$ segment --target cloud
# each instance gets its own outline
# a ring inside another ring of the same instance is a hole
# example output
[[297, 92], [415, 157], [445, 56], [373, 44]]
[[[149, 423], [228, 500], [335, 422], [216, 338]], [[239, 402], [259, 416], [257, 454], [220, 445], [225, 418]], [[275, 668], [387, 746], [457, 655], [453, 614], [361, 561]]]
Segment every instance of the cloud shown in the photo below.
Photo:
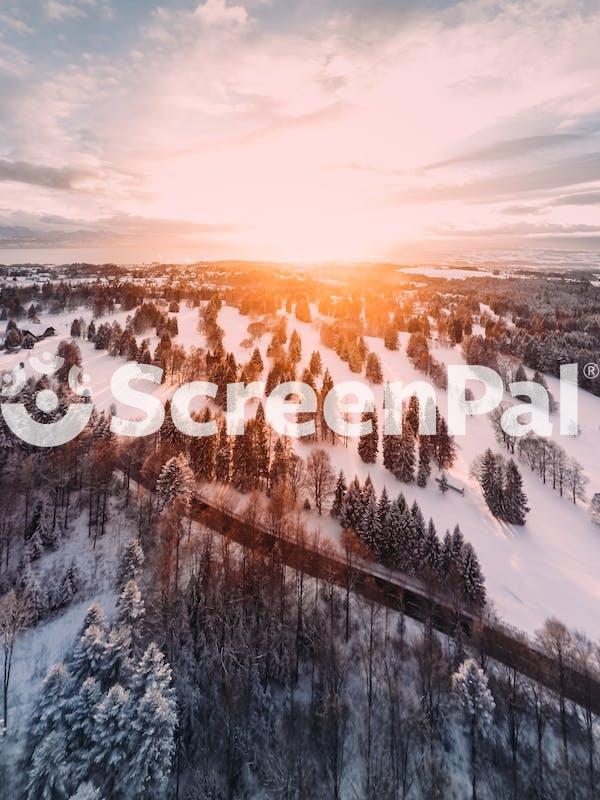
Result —
[[46, 15], [50, 20], [59, 21], [66, 19], [78, 18], [86, 16], [86, 12], [77, 3], [71, 2], [63, 2], [60, 0], [46, 0], [44, 6]]
[[543, 213], [543, 209], [535, 206], [512, 204], [501, 209], [501, 213], [510, 216], [525, 216]]
[[0, 249], [72, 248], [127, 247], [139, 245], [161, 246], [166, 240], [173, 246], [200, 245], [218, 235], [225, 235], [233, 231], [230, 226], [121, 214], [117, 214], [89, 221], [56, 215], [32, 215], [25, 212], [12, 212], [0, 218]]
[[562, 133], [525, 137], [498, 142], [487, 147], [476, 149], [453, 158], [426, 165], [423, 170], [432, 170], [454, 165], [505, 160], [527, 155], [552, 148], [565, 146], [584, 139], [589, 134], [577, 133]]
[[560, 196], [552, 201], [549, 205], [556, 206], [596, 206], [600, 205], [600, 191], [596, 191], [594, 192], [579, 193]]
[[57, 168], [23, 161], [12, 161], [0, 159], [0, 181], [9, 181], [39, 186], [47, 188], [62, 190], [70, 190], [77, 189], [79, 184], [87, 179], [96, 176], [93, 171], [68, 167]]
[[392, 202], [400, 204], [420, 202], [425, 203], [452, 200], [474, 203], [487, 203], [511, 199], [520, 194], [538, 193], [575, 185], [589, 183], [600, 179], [600, 153], [592, 153], [554, 162], [528, 171], [505, 173], [500, 173], [458, 184], [448, 184], [409, 188], [396, 193], [392, 197]]
[[195, 18], [201, 21], [206, 27], [243, 26], [248, 20], [248, 14], [243, 5], [228, 5], [225, 0], [205, 0], [207, 1], [197, 7], [194, 13]]
[[600, 234], [600, 225], [577, 224], [571, 225], [564, 225], [552, 223], [545, 224], [515, 223], [508, 225], [491, 227], [471, 228], [457, 228], [441, 226], [437, 226], [430, 229], [433, 234], [445, 238], [468, 238], [523, 237], [554, 236], [558, 235], [565, 236], [572, 236], [582, 234], [587, 235]]

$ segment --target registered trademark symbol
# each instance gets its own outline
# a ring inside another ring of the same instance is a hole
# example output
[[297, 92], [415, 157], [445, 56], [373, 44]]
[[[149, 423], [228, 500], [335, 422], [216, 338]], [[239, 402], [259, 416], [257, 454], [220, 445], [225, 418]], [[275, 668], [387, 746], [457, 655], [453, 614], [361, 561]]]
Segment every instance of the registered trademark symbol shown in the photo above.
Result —
[[591, 379], [596, 379], [600, 374], [600, 366], [595, 363], [591, 362], [584, 365], [583, 372], [586, 378]]

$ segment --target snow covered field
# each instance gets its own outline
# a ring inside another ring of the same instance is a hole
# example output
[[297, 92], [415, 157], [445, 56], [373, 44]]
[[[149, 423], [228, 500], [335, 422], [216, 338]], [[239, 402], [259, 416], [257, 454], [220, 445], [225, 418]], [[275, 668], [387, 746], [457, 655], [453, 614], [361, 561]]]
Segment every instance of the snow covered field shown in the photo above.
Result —
[[[592, 524], [586, 504], [575, 505], [566, 497], [562, 498], [522, 463], [521, 468], [531, 511], [524, 527], [514, 527], [491, 516], [476, 482], [469, 476], [470, 464], [488, 447], [499, 450], [488, 418], [473, 418], [468, 421], [467, 435], [457, 439], [458, 459], [448, 477], [454, 485], [465, 487], [464, 497], [451, 491], [442, 496], [432, 475], [426, 488], [399, 483], [382, 465], [380, 452], [376, 465], [366, 465], [358, 458], [356, 441], [350, 440], [347, 447], [326, 445], [336, 470], [343, 469], [349, 481], [356, 473], [363, 481], [369, 474], [378, 493], [385, 485], [392, 498], [402, 491], [410, 502], [416, 499], [426, 517], [432, 517], [440, 535], [458, 523], [465, 536], [476, 548], [486, 580], [489, 599], [505, 622], [532, 633], [550, 616], [557, 616], [570, 626], [580, 628], [592, 637], [600, 638], [600, 530]], [[562, 447], [582, 464], [589, 479], [588, 497], [600, 489], [600, 399], [583, 391], [580, 395], [580, 436], [576, 438], [558, 437]], [[107, 411], [115, 401], [110, 392], [110, 376], [123, 363], [85, 341], [80, 343], [85, 370], [90, 374], [96, 406]], [[318, 323], [303, 323], [291, 317], [288, 326], [288, 334], [295, 328], [302, 338], [302, 360], [299, 375], [313, 351], [319, 349], [335, 383], [360, 379], [334, 351], [324, 348], [319, 341]], [[400, 350], [393, 352], [385, 349], [380, 339], [366, 338], [367, 346], [381, 357], [385, 380], [407, 382], [424, 379], [413, 367], [405, 353], [408, 334], [402, 334]], [[61, 338], [67, 336], [74, 316], [89, 318], [91, 312], [77, 311], [54, 317], [43, 315], [41, 325], [53, 324], [58, 335], [35, 346], [34, 350], [0, 354], [0, 370], [10, 368], [50, 347], [55, 348]], [[249, 359], [253, 349], [242, 347], [250, 319], [227, 305], [219, 313], [219, 323], [224, 331], [224, 345], [242, 364]], [[197, 330], [198, 310], [182, 305], [178, 315], [179, 335], [175, 341], [187, 347], [204, 345], [203, 337]], [[340, 526], [328, 516], [321, 518], [311, 512], [312, 526], [337, 543]], [[459, 349], [432, 345], [432, 355], [445, 364], [463, 363]], [[266, 351], [270, 338], [270, 333], [255, 342], [267, 366]], [[373, 387], [378, 410], [383, 406], [383, 385]], [[311, 443], [295, 442], [297, 453], [307, 457]], [[441, 412], [446, 415], [447, 394], [437, 393]], [[549, 389], [558, 397], [558, 381], [548, 376]], [[123, 324], [127, 314], [118, 311], [111, 317]], [[165, 397], [172, 388], [163, 385], [155, 390]], [[135, 414], [129, 409], [117, 407], [123, 417]]]
[[[439, 534], [458, 523], [465, 536], [475, 546], [485, 576], [489, 599], [505, 621], [530, 633], [539, 628], [547, 617], [554, 616], [596, 638], [600, 637], [600, 530], [592, 524], [586, 505], [575, 505], [566, 497], [562, 498], [522, 464], [521, 468], [531, 510], [525, 526], [519, 527], [502, 522], [492, 516], [475, 481], [469, 475], [471, 462], [488, 447], [499, 451], [488, 417], [474, 417], [467, 422], [467, 436], [457, 438], [458, 460], [448, 476], [452, 484], [465, 488], [464, 497], [453, 492], [441, 495], [432, 476], [426, 488], [399, 483], [383, 466], [381, 452], [375, 465], [364, 464], [358, 456], [356, 442], [350, 441], [347, 447], [326, 445], [336, 469], [343, 469], [348, 480], [357, 474], [363, 481], [369, 474], [378, 493], [385, 485], [392, 498], [402, 491], [410, 502], [416, 499], [426, 517], [432, 517]], [[557, 437], [562, 447], [582, 464], [589, 479], [588, 496], [600, 490], [600, 399], [581, 390], [579, 407], [581, 434], [578, 438]], [[287, 332], [296, 329], [302, 338], [302, 359], [298, 373], [306, 366], [313, 350], [319, 349], [335, 383], [359, 379], [335, 353], [321, 345], [316, 323], [308, 324], [290, 318]], [[424, 376], [415, 370], [405, 354], [409, 334], [401, 334], [400, 350], [394, 352], [385, 349], [382, 340], [366, 337], [367, 346], [381, 357], [385, 381], [422, 381]], [[242, 360], [248, 360], [250, 352], [240, 347], [249, 321], [234, 308], [224, 307], [218, 321], [225, 332], [225, 347]], [[465, 363], [457, 348], [438, 346], [432, 348], [432, 356], [446, 364]], [[324, 532], [337, 539], [339, 527], [332, 519], [318, 520]], [[383, 407], [383, 386], [373, 386], [377, 409]], [[446, 415], [447, 397], [445, 392], [438, 392], [438, 403], [442, 413]], [[265, 361], [269, 336], [263, 336], [258, 345]], [[297, 453], [306, 457], [311, 445], [296, 442]], [[548, 377], [549, 388], [558, 398], [558, 380]]]

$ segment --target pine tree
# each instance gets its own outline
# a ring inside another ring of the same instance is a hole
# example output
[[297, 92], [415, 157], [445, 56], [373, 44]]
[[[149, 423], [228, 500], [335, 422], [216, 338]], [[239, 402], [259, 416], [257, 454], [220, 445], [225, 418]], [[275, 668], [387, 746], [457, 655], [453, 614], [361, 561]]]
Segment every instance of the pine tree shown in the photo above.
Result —
[[362, 541], [372, 552], [376, 551], [380, 538], [379, 521], [377, 511], [377, 503], [375, 494], [373, 493], [368, 496], [362, 518], [358, 524], [357, 533]]
[[67, 747], [71, 782], [76, 785], [87, 777], [90, 771], [89, 754], [93, 744], [94, 726], [94, 713], [102, 694], [100, 684], [93, 678], [87, 678], [83, 683], [77, 693], [71, 697], [66, 717], [67, 735]]
[[139, 539], [133, 539], [127, 545], [122, 555], [117, 574], [117, 586], [122, 589], [129, 580], [137, 581], [141, 573], [145, 559], [145, 556]]
[[254, 479], [254, 474], [252, 444], [252, 438], [250, 426], [249, 424], [244, 435], [234, 437], [232, 461], [232, 471], [231, 480], [234, 486], [243, 493], [252, 487]]
[[478, 477], [485, 501], [493, 515], [497, 517], [501, 517], [503, 512], [502, 481], [502, 473], [500, 459], [488, 448], [485, 452], [479, 470]]
[[344, 496], [340, 513], [340, 523], [343, 528], [358, 531], [363, 515], [365, 509], [363, 496], [360, 484], [356, 476], [350, 484]]
[[371, 421], [372, 427], [371, 433], [364, 434], [360, 438], [358, 446], [358, 453], [364, 463], [376, 463], [378, 447], [378, 424], [376, 410], [372, 411], [364, 412], [362, 416], [362, 421], [365, 422]]
[[529, 508], [527, 505], [527, 498], [523, 490], [523, 483], [521, 474], [514, 460], [511, 458], [506, 466], [504, 479], [503, 516], [506, 521], [518, 525], [524, 525]]
[[334, 492], [334, 496], [331, 511], [330, 510], [331, 516], [338, 518], [340, 514], [343, 502], [347, 489], [344, 472], [340, 471], [337, 480]]
[[400, 436], [391, 434], [384, 434], [383, 439], [383, 463], [386, 469], [395, 474], [396, 466], [399, 458], [400, 444]]
[[302, 346], [300, 337], [296, 330], [293, 330], [290, 338], [289, 353], [290, 360], [295, 364], [299, 363], [301, 359]]
[[462, 575], [463, 589], [465, 600], [471, 605], [482, 608], [485, 604], [486, 595], [483, 577], [477, 556], [471, 544], [467, 542], [463, 547], [462, 558]]
[[449, 490], [449, 485], [445, 471], [444, 473], [443, 471], [438, 485], [440, 490], [443, 495]]
[[274, 445], [273, 454], [273, 458], [270, 469], [270, 477], [269, 475], [270, 489], [279, 484], [285, 486], [287, 475], [288, 464], [287, 449], [284, 439], [279, 437]]
[[86, 782], [79, 785], [75, 793], [68, 800], [104, 800], [99, 790], [90, 782]]
[[462, 711], [469, 734], [470, 744], [472, 779], [472, 788], [471, 793], [473, 798], [477, 798], [477, 748], [480, 740], [486, 738], [491, 734], [493, 723], [493, 712], [495, 708], [495, 702], [489, 689], [486, 676], [473, 660], [464, 661], [452, 678], [452, 685], [459, 707]]
[[268, 481], [269, 471], [269, 448], [268, 433], [265, 418], [265, 413], [262, 403], [259, 403], [254, 420], [252, 429], [253, 449], [254, 473], [256, 480], [256, 484], [259, 485], [264, 481]]
[[76, 685], [82, 684], [85, 679], [91, 677], [103, 680], [108, 672], [107, 634], [102, 628], [96, 625], [90, 625], [85, 630], [76, 643], [69, 661], [70, 669]]
[[[198, 480], [204, 482], [209, 482], [213, 480], [215, 469], [216, 447], [216, 435], [209, 436], [197, 436], [192, 438], [190, 444], [190, 459], [191, 465]], [[200, 418], [200, 422], [207, 423], [213, 419], [209, 408], [207, 407]]]
[[31, 562], [39, 559], [43, 551], [43, 543], [40, 535], [38, 531], [35, 531], [30, 538], [26, 546], [26, 553], [27, 559]]
[[148, 646], [138, 662], [134, 665], [129, 684], [134, 697], [141, 698], [146, 691], [152, 688], [157, 688], [163, 696], [169, 699], [174, 698], [175, 694], [172, 685], [172, 673], [171, 668], [157, 644], [152, 641]]
[[69, 706], [70, 684], [70, 674], [64, 663], [60, 662], [51, 667], [44, 680], [36, 702], [33, 706], [31, 717], [29, 723], [28, 739], [27, 746], [30, 753], [43, 742], [52, 731], [61, 731], [64, 726]]
[[365, 375], [368, 381], [374, 384], [379, 384], [383, 383], [383, 373], [380, 359], [376, 353], [370, 352], [367, 357]]
[[448, 432], [447, 422], [443, 416], [439, 415], [436, 431], [434, 439], [435, 443], [435, 454], [438, 465], [440, 469], [447, 469], [453, 466], [456, 458], [456, 449], [453, 438]]
[[417, 485], [423, 489], [426, 485], [431, 473], [430, 455], [431, 451], [430, 437], [426, 436], [421, 436], [419, 440], [419, 455], [417, 475]]
[[432, 519], [430, 519], [427, 530], [422, 542], [420, 552], [420, 568], [425, 577], [429, 579], [438, 578], [440, 573], [442, 561], [442, 553], [439, 539]]
[[65, 751], [66, 747], [64, 729], [50, 731], [34, 750], [27, 780], [27, 800], [52, 800], [67, 797], [67, 776], [68, 764]]
[[409, 400], [407, 412], [404, 417], [404, 425], [409, 428], [415, 438], [417, 437], [419, 432], [420, 410], [419, 401], [417, 395], [411, 395]]
[[37, 504], [34, 514], [32, 534], [39, 536], [43, 545], [52, 549], [56, 549], [58, 545], [58, 530], [54, 522], [54, 516], [51, 500], [47, 497]]
[[380, 527], [383, 527], [390, 510], [391, 505], [385, 485], [379, 498], [377, 511], [378, 515], [378, 519]]
[[411, 430], [406, 430], [399, 439], [399, 444], [397, 456], [394, 466], [393, 472], [396, 478], [401, 481], [406, 483], [410, 483], [414, 481], [415, 461], [415, 441]]
[[128, 745], [130, 734], [129, 692], [117, 683], [108, 692], [97, 706], [94, 715], [93, 740], [94, 744], [90, 753], [90, 760], [93, 765], [93, 774], [97, 777], [103, 791], [110, 797], [127, 796], [129, 788], [127, 778], [130, 753]]
[[313, 351], [310, 359], [309, 366], [310, 371], [313, 376], [316, 377], [320, 376], [322, 373], [322, 360], [319, 351]]
[[262, 372], [264, 368], [263, 360], [260, 352], [258, 348], [254, 348], [249, 364], [251, 369], [251, 375], [252, 381], [259, 377]]
[[168, 506], [178, 507], [184, 515], [188, 513], [190, 506], [194, 488], [194, 476], [185, 452], [171, 458], [163, 465], [157, 481], [156, 490], [158, 498], [159, 509], [163, 510]]
[[131, 650], [129, 655], [137, 653], [141, 647], [142, 637], [142, 630], [145, 614], [145, 608], [138, 585], [133, 580], [129, 580], [123, 589], [117, 601], [116, 609], [115, 624], [118, 628], [124, 626], [130, 629]]
[[174, 753], [174, 734], [177, 723], [176, 706], [174, 696], [163, 694], [158, 686], [151, 686], [143, 695], [141, 699], [131, 706], [130, 713], [132, 717], [128, 745], [130, 754], [127, 778], [127, 783], [132, 789], [132, 797], [143, 799], [162, 797], [165, 785], [170, 771], [172, 758]]
[[231, 472], [231, 447], [225, 424], [220, 425], [218, 441], [215, 463], [215, 474], [216, 480], [222, 483], [229, 483]]

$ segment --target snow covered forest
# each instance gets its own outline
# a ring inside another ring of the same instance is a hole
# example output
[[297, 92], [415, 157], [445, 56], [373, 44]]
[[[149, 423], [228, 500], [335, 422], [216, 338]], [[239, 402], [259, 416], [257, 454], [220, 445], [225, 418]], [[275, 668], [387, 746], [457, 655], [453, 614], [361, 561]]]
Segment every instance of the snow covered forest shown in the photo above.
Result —
[[[501, 429], [497, 412], [470, 420], [465, 438], [448, 434], [446, 365], [463, 363], [493, 366], [507, 384], [531, 378], [552, 394], [552, 419], [559, 418], [558, 366], [570, 360], [582, 366], [600, 354], [600, 291], [592, 274], [494, 276], [426, 277], [385, 265], [318, 271], [222, 262], [189, 266], [123, 267], [85, 265], [4, 267], [0, 292], [2, 403], [19, 403], [40, 424], [60, 419], [71, 404], [93, 403], [90, 422], [76, 439], [57, 448], [39, 448], [17, 439], [3, 420], [0, 429], [0, 634], [3, 682], [0, 780], [7, 797], [52, 800], [283, 798], [540, 798], [594, 799], [600, 790], [597, 710], [600, 703], [600, 514], [599, 381], [582, 380], [578, 429], [569, 436], [511, 438]], [[287, 380], [310, 384], [318, 397], [314, 434], [298, 441], [279, 435], [268, 425], [262, 398], [246, 402], [244, 436], [229, 435], [224, 414], [227, 383], [265, 381], [266, 393]], [[151, 436], [131, 440], [111, 432], [110, 415], [133, 413], [111, 394], [110, 375], [127, 360], [161, 367], [164, 381], [154, 389], [165, 405], [165, 423]], [[410, 609], [378, 603], [354, 585], [286, 560], [283, 546], [252, 546], [253, 530], [297, 544], [420, 596], [429, 611], [416, 620]], [[355, 377], [364, 379], [373, 391], [376, 409], [353, 415], [373, 425], [359, 440], [334, 432], [325, 424], [324, 399], [333, 385]], [[202, 379], [217, 384], [216, 398], [191, 402], [196, 423], [216, 422], [217, 434], [192, 439], [173, 423], [170, 399], [177, 385]], [[402, 434], [383, 434], [383, 394], [388, 381], [427, 379], [439, 390], [429, 410], [413, 395], [404, 403]], [[483, 625], [500, 630], [551, 664], [539, 680], [491, 656], [477, 632]], [[244, 545], [228, 536], [227, 514], [250, 532]], [[46, 412], [35, 399], [49, 389], [58, 395], [58, 408]], [[419, 418], [429, 412], [437, 420], [435, 435], [420, 434]], [[80, 367], [81, 388], [68, 385], [71, 367]], [[58, 357], [53, 370], [43, 368], [45, 351]], [[441, 627], [435, 613], [447, 608], [451, 624]]]

